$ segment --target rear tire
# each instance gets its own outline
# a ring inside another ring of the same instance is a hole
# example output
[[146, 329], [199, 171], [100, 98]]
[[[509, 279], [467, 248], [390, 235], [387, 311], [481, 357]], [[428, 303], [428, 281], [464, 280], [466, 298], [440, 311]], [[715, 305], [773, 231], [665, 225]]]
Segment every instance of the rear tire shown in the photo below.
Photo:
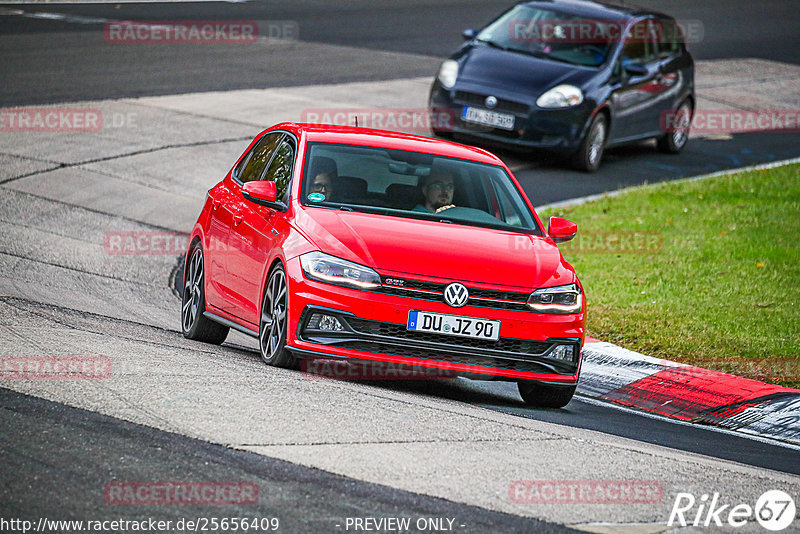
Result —
[[526, 405], [530, 406], [552, 408], [561, 408], [567, 405], [572, 398], [576, 390], [576, 385], [568, 386], [556, 386], [533, 381], [518, 381], [518, 389], [521, 396]]
[[598, 113], [592, 120], [585, 136], [578, 149], [572, 156], [572, 164], [576, 169], [588, 172], [594, 172], [599, 168], [602, 158], [608, 133], [608, 121], [603, 113]]
[[194, 340], [218, 345], [223, 343], [229, 332], [229, 328], [213, 321], [204, 316], [205, 306], [204, 283], [204, 259], [201, 245], [198, 241], [192, 248], [189, 254], [189, 260], [185, 266], [184, 285], [182, 300], [181, 316], [182, 330], [184, 337]]
[[657, 147], [661, 152], [671, 154], [677, 154], [687, 145], [691, 125], [692, 107], [688, 101], [684, 101], [678, 108], [677, 112], [675, 113], [676, 123], [672, 131], [657, 139]]
[[278, 262], [271, 271], [265, 289], [262, 301], [259, 335], [259, 343], [261, 356], [265, 363], [273, 366], [285, 368], [297, 368], [297, 361], [286, 347], [288, 315], [288, 289], [285, 271], [282, 265]]

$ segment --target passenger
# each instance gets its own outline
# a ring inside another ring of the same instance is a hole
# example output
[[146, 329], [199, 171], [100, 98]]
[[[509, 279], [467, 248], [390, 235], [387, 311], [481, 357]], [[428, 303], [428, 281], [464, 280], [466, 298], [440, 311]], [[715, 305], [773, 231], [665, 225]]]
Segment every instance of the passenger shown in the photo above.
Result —
[[424, 200], [424, 204], [417, 204], [413, 209], [413, 211], [425, 213], [436, 213], [454, 207], [453, 200], [455, 188], [455, 176], [453, 172], [446, 170], [433, 171], [428, 176], [423, 178], [420, 184], [420, 189]]

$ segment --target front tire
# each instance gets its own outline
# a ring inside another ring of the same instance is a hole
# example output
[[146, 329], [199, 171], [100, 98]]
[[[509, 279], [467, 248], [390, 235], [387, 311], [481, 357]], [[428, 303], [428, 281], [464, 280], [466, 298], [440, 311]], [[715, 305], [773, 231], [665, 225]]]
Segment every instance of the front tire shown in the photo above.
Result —
[[602, 158], [607, 138], [608, 130], [608, 122], [604, 113], [598, 113], [591, 122], [586, 135], [577, 151], [572, 155], [572, 163], [575, 168], [587, 172], [594, 172], [599, 168]]
[[527, 381], [523, 380], [518, 382], [518, 390], [525, 404], [529, 406], [551, 408], [561, 408], [567, 405], [572, 398], [576, 390], [576, 385], [568, 386], [556, 386], [533, 381]]
[[259, 342], [261, 357], [269, 365], [285, 368], [296, 368], [296, 360], [286, 348], [288, 313], [288, 288], [284, 267], [279, 263], [275, 265], [270, 273], [262, 302], [259, 335]]
[[662, 153], [676, 154], [682, 151], [688, 141], [691, 124], [692, 108], [688, 101], [684, 101], [679, 107], [675, 115], [676, 123], [671, 131], [657, 139], [657, 147]]
[[192, 248], [189, 255], [189, 260], [185, 268], [184, 285], [181, 314], [182, 331], [185, 338], [218, 345], [223, 343], [229, 332], [229, 328], [213, 321], [204, 316], [205, 306], [204, 283], [204, 258], [201, 243], [196, 243]]

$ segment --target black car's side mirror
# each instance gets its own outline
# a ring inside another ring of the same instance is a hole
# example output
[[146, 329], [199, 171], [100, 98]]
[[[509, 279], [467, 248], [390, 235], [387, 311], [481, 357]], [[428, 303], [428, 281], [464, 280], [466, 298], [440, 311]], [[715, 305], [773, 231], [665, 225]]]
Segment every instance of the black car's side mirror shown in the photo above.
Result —
[[469, 28], [462, 31], [462, 36], [465, 40], [469, 40], [474, 39], [477, 34], [477, 33], [476, 29]]

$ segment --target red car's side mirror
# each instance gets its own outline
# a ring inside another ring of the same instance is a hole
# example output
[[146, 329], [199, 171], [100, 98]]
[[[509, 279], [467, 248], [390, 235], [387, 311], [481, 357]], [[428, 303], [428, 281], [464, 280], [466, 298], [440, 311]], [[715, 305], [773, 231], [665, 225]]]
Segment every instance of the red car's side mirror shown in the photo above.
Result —
[[548, 235], [557, 243], [561, 243], [566, 242], [574, 238], [577, 232], [577, 225], [571, 221], [558, 217], [551, 217], [549, 221]]
[[248, 200], [257, 204], [281, 211], [285, 212], [288, 208], [283, 202], [277, 201], [277, 184], [272, 181], [252, 181], [244, 184], [242, 191], [243, 197]]
[[252, 181], [244, 184], [243, 189], [243, 195], [250, 200], [259, 203], [259, 201], [272, 203], [276, 201], [277, 195], [277, 187], [275, 182], [269, 181]]

